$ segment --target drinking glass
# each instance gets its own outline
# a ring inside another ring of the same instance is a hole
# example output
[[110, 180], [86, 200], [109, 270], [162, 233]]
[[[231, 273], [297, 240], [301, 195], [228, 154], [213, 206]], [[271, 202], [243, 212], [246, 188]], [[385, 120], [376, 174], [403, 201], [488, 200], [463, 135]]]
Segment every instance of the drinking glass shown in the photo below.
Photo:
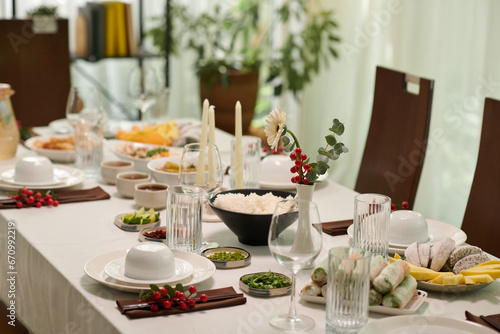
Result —
[[153, 117], [152, 116], [150, 110], [155, 107], [160, 88], [159, 78], [156, 72], [150, 69], [146, 69], [145, 67], [136, 67], [130, 73], [128, 81], [128, 91], [127, 95], [129, 99], [136, 108], [140, 110], [140, 120], [151, 121]]
[[315, 326], [314, 319], [307, 316], [297, 314], [296, 310], [295, 289], [295, 278], [298, 271], [308, 266], [318, 255], [322, 246], [322, 230], [318, 210], [316, 204], [310, 201], [299, 199], [293, 199], [291, 200], [284, 200], [277, 203], [273, 214], [269, 232], [268, 241], [269, 247], [272, 254], [279, 264], [292, 271], [292, 281], [291, 304], [288, 314], [282, 314], [273, 316], [270, 320], [270, 324], [274, 327], [289, 331], [305, 331]]
[[[202, 150], [200, 143], [192, 143], [184, 146], [179, 169], [179, 185], [194, 185], [203, 189], [203, 211], [202, 216], [203, 220], [213, 220], [212, 215], [215, 215], [209, 206], [208, 201], [215, 192], [219, 191], [223, 181], [223, 171], [218, 148], [214, 145], [211, 149], [208, 145]], [[217, 242], [203, 242], [203, 246], [207, 248], [219, 247]]]
[[387, 259], [388, 253], [388, 232], [391, 210], [391, 200], [388, 196], [376, 194], [360, 194], [355, 197], [354, 212], [354, 220], [353, 224], [354, 228], [354, 247], [364, 249], [371, 252], [374, 256], [381, 255]]
[[[261, 140], [259, 137], [251, 136], [242, 136], [242, 147], [240, 147], [242, 154], [242, 168], [243, 188], [260, 188], [260, 172], [261, 150]], [[236, 142], [235, 138], [232, 138], [231, 143], [231, 157], [230, 180], [230, 185], [231, 189], [235, 189], [236, 167]]]
[[102, 105], [102, 101], [99, 92], [93, 87], [72, 87], [69, 93], [66, 108], [66, 117], [71, 126], [75, 128], [75, 164], [76, 168], [83, 170], [89, 178], [98, 178], [100, 165], [103, 153], [102, 149], [104, 134], [103, 126], [105, 115]]

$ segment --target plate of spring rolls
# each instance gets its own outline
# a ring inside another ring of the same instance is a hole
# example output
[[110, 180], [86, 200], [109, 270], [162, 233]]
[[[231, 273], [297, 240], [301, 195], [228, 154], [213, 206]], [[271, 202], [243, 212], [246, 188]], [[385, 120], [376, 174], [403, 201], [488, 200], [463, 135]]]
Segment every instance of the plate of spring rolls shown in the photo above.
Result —
[[[369, 311], [372, 312], [394, 315], [402, 315], [415, 313], [427, 296], [427, 292], [421, 290], [417, 290], [417, 282], [414, 277], [410, 274], [410, 267], [406, 262], [399, 260], [389, 264], [385, 260], [382, 256], [373, 257], [370, 264], [370, 281], [371, 285], [369, 301]], [[326, 298], [328, 286], [328, 259], [326, 258], [311, 274], [311, 279], [301, 290], [299, 296], [303, 299], [309, 302], [326, 304]]]

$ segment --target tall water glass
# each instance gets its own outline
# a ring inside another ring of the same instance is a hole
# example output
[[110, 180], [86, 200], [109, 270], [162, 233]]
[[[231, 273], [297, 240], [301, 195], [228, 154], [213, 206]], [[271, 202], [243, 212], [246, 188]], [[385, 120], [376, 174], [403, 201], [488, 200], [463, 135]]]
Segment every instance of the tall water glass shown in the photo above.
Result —
[[354, 247], [360, 248], [369, 251], [374, 255], [381, 255], [387, 259], [388, 253], [388, 233], [391, 209], [391, 200], [388, 196], [376, 194], [360, 194], [355, 197], [354, 210]]
[[[259, 137], [251, 136], [242, 136], [242, 145], [241, 149], [242, 155], [242, 166], [243, 188], [260, 188], [260, 172], [261, 150], [261, 140]], [[235, 159], [236, 145], [235, 137], [231, 139], [231, 157], [230, 180], [230, 185], [231, 189], [235, 189], [236, 163]]]
[[328, 268], [328, 283], [326, 306], [326, 333], [356, 333], [367, 323], [368, 317], [368, 301], [370, 285], [369, 277], [370, 267], [371, 253], [358, 248], [340, 247], [329, 249]]
[[167, 190], [166, 221], [166, 243], [171, 249], [196, 253], [200, 253], [202, 246], [202, 204], [203, 192], [202, 188], [195, 186], [170, 186]]

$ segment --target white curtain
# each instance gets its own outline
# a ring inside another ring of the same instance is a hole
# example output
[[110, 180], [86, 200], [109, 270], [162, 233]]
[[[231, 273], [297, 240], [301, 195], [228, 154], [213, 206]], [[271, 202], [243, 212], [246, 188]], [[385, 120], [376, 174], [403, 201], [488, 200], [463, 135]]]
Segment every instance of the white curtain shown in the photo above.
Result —
[[429, 143], [414, 209], [430, 219], [442, 221], [457, 226], [461, 225], [476, 165], [485, 96], [500, 99], [500, 45], [498, 41], [500, 2], [484, 0], [475, 1], [457, 0], [386, 1], [382, 0], [327, 0], [328, 5], [335, 10], [342, 39], [340, 47], [340, 58], [311, 84], [306, 91], [302, 110], [304, 127], [302, 131], [308, 139], [304, 143], [308, 151], [316, 150], [323, 142], [323, 137], [315, 134], [326, 132], [326, 126], [335, 116], [345, 123], [346, 130], [341, 140], [350, 148], [350, 152], [339, 159], [334, 166], [330, 178], [350, 188], [354, 187], [365, 144], [371, 114], [376, 66], [381, 66], [435, 80]]

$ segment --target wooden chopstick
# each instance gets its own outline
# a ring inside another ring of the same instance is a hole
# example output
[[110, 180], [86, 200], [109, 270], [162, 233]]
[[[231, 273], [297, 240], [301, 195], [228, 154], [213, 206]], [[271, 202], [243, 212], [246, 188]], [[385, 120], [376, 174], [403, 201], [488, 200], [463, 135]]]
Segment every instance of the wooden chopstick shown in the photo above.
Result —
[[500, 331], [500, 324], [499, 324], [492, 320], [482, 315], [478, 316], [484, 321], [493, 327], [497, 330]]

